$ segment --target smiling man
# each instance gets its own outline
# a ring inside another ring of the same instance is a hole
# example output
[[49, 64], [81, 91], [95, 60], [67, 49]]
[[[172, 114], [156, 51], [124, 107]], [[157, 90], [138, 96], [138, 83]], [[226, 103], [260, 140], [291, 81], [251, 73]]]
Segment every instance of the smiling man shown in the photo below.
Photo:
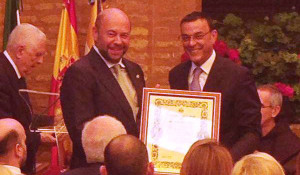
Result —
[[142, 90], [145, 85], [144, 76], [143, 72], [140, 66], [124, 58], [124, 55], [128, 49], [130, 38], [131, 25], [128, 16], [121, 10], [114, 8], [110, 8], [103, 11], [98, 15], [94, 29], [93, 28], [95, 44], [89, 53], [71, 66], [67, 71], [64, 77], [61, 89], [61, 98], [62, 110], [66, 126], [73, 142], [73, 152], [71, 164], [71, 168], [73, 168], [85, 165], [86, 161], [81, 142], [81, 134], [84, 123], [92, 119], [96, 116], [106, 114], [116, 117], [124, 126], [128, 134], [138, 136], [138, 127], [140, 116], [140, 111], [142, 96]]
[[179, 65], [172, 69], [169, 74], [169, 82], [172, 89], [199, 91], [218, 92], [222, 94], [222, 98], [220, 122], [220, 140], [222, 144], [229, 148], [232, 155], [235, 161], [245, 155], [254, 151], [258, 144], [261, 132], [260, 125], [261, 114], [260, 113], [260, 103], [255, 84], [249, 72], [246, 68], [233, 63], [230, 59], [217, 56], [214, 50], [213, 46], [219, 34], [212, 24], [212, 20], [205, 14], [200, 12], [193, 12], [183, 18], [180, 23], [181, 31], [181, 38], [184, 49], [189, 56], [190, 60]]

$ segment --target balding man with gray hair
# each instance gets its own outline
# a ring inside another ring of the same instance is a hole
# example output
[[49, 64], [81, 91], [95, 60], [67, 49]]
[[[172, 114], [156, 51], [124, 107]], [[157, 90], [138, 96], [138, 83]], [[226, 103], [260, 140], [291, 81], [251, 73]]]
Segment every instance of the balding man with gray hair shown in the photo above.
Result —
[[104, 152], [105, 148], [110, 141], [114, 138], [127, 132], [121, 122], [114, 118], [106, 115], [104, 116], [99, 116], [85, 123], [82, 133], [82, 145], [86, 156], [86, 160], [88, 164], [83, 167], [77, 168], [67, 172], [63, 173], [63, 175], [79, 175], [83, 174], [94, 175], [99, 175], [99, 170], [100, 166], [104, 164]]
[[40, 141], [45, 142], [54, 142], [55, 138], [49, 134], [31, 133], [29, 127], [32, 121], [31, 104], [27, 95], [21, 96], [19, 93], [19, 89], [27, 89], [26, 84], [25, 77], [31, 73], [32, 69], [43, 62], [43, 59], [46, 53], [46, 37], [43, 32], [33, 25], [24, 23], [19, 25], [14, 28], [9, 37], [6, 50], [0, 54], [0, 118], [13, 118], [20, 122], [24, 128], [26, 133], [27, 139], [26, 143], [28, 150], [27, 160], [25, 166], [23, 169], [25, 173], [30, 173], [34, 172], [35, 156]]
[[26, 140], [26, 136], [25, 131], [23, 127], [17, 120], [9, 118], [4, 118], [6, 119], [0, 119], [0, 126], [1, 130], [0, 135], [0, 165], [4, 166], [10, 170], [12, 174], [16, 175], [21, 173], [20, 167], [25, 163], [27, 150], [25, 142]]

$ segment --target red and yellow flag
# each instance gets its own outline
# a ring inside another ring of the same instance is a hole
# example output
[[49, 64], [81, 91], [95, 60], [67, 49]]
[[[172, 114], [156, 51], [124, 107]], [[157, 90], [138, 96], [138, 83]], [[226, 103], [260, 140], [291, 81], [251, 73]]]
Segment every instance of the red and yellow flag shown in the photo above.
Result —
[[89, 3], [92, 5], [92, 6], [90, 14], [90, 21], [87, 33], [87, 35], [85, 47], [85, 54], [87, 54], [90, 50], [94, 44], [93, 33], [93, 28], [95, 24], [98, 13], [102, 10], [102, 1], [96, 0], [92, 0], [94, 1]]
[[[51, 92], [59, 93], [60, 88], [64, 74], [69, 66], [79, 58], [78, 42], [77, 35], [77, 28], [75, 8], [75, 0], [64, 0], [64, 9], [63, 7], [61, 18], [59, 30], [57, 42], [55, 57], [53, 72], [52, 84], [51, 88]], [[52, 105], [51, 104], [55, 103], [55, 99], [50, 99], [50, 104], [53, 107], [49, 110], [50, 115], [56, 116], [56, 119], [61, 119], [62, 115], [60, 103], [56, 103], [55, 105]]]
[[[79, 54], [77, 34], [77, 29], [75, 7], [75, 0], [64, 0], [64, 7], [62, 11], [56, 49], [54, 64], [52, 81], [51, 88], [51, 92], [55, 93], [59, 93], [63, 77], [68, 67], [79, 58]], [[52, 155], [51, 166], [49, 170], [46, 174], [56, 175], [60, 174], [60, 169], [65, 167], [64, 163], [66, 158], [68, 154], [71, 154], [71, 140], [64, 137], [64, 139], [57, 138], [57, 140], [64, 140], [57, 145], [64, 149], [58, 149], [57, 149], [55, 145], [52, 149]], [[59, 131], [61, 132], [66, 131], [63, 120], [61, 107], [60, 102], [56, 97], [52, 96], [49, 100], [49, 107], [50, 105], [49, 114], [50, 116], [54, 116], [55, 125], [60, 127]], [[60, 154], [59, 161], [58, 158], [57, 150], [59, 150]], [[56, 133], [56, 137], [63, 137]]]

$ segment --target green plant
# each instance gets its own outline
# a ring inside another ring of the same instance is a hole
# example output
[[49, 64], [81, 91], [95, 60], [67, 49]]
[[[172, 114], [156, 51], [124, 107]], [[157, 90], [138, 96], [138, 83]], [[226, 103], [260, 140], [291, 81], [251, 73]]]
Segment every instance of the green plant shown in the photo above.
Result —
[[228, 14], [222, 22], [223, 25], [218, 29], [219, 33], [219, 40], [224, 41], [229, 48], [233, 48], [239, 51], [240, 60], [242, 64], [252, 70], [254, 76], [257, 84], [274, 83], [278, 82], [283, 83], [293, 88], [292, 96], [290, 96], [290, 100], [295, 104], [297, 112], [297, 121], [300, 121], [300, 15], [296, 12], [289, 13], [278, 13], [271, 18], [267, 17], [263, 19], [253, 20], [245, 20], [233, 14]]

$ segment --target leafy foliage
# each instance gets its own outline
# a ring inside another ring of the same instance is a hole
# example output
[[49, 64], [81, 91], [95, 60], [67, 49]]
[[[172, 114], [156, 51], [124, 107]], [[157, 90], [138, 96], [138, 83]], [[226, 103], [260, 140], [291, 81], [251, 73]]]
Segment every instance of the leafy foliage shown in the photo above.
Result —
[[240, 59], [243, 65], [251, 69], [258, 85], [260, 84], [280, 82], [291, 86], [294, 90], [294, 96], [290, 100], [296, 105], [297, 115], [299, 117], [298, 121], [300, 121], [300, 15], [296, 12], [289, 13], [279, 13], [273, 16], [271, 20], [268, 16], [259, 20], [249, 20], [247, 21], [233, 14], [228, 14], [222, 22], [223, 25], [219, 28], [219, 40], [224, 40], [228, 47], [237, 49], [240, 53]]

